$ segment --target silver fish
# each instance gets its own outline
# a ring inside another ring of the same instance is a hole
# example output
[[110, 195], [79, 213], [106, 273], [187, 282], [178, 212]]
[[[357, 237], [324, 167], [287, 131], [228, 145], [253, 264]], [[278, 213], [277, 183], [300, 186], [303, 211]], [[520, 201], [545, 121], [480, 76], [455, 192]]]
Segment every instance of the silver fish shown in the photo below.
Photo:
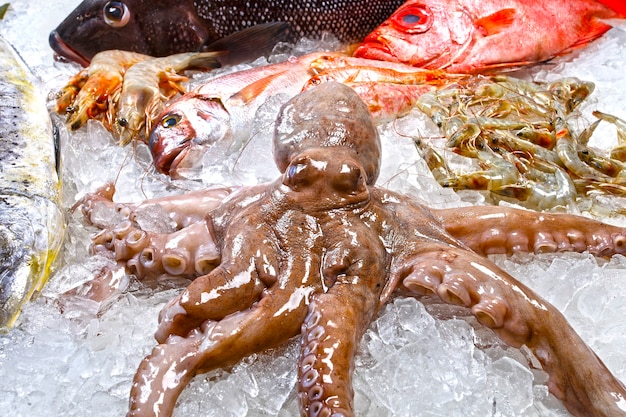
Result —
[[58, 146], [42, 90], [33, 74], [8, 42], [0, 37], [0, 329], [13, 326], [23, 304], [40, 291], [48, 279], [54, 261], [62, 244], [65, 227], [64, 214], [60, 207], [61, 195]]

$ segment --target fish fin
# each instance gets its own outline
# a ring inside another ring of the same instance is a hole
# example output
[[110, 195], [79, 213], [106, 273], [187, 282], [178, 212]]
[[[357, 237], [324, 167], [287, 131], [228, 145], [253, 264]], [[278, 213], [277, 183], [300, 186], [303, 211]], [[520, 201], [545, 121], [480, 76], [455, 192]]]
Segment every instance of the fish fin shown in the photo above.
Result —
[[261, 56], [269, 55], [275, 45], [279, 42], [288, 40], [289, 24], [285, 22], [271, 22], [253, 26], [239, 31], [218, 40], [208, 45], [203, 46], [200, 50], [207, 51], [220, 51], [225, 53], [219, 58], [222, 65], [231, 65], [253, 60]]
[[566, 49], [560, 52], [559, 55], [563, 55], [571, 52], [576, 49], [584, 46], [591, 42], [600, 37], [605, 33], [612, 28], [612, 26], [601, 21], [597, 20], [591, 20], [585, 27], [585, 31], [579, 39], [573, 44]]
[[286, 70], [268, 76], [260, 79], [254, 82], [247, 85], [247, 86], [230, 96], [228, 100], [241, 101], [244, 105], [248, 105], [252, 100], [256, 98], [277, 78], [283, 75], [286, 71]]
[[189, 60], [188, 68], [201, 69], [212, 69], [221, 67], [223, 64], [221, 61], [222, 57], [228, 52], [222, 51], [209, 52], [200, 53]]
[[484, 36], [490, 36], [498, 33], [512, 25], [515, 20], [516, 11], [512, 8], [507, 8], [498, 11], [490, 15], [481, 18], [476, 21], [475, 25]]
[[0, 7], [0, 19], [4, 19], [4, 17], [10, 5], [9, 3], [6, 3], [1, 6]]
[[618, 14], [616, 17], [626, 18], [626, 2], [623, 1], [625, 0], [595, 0], [599, 3], [602, 4], [612, 10]]

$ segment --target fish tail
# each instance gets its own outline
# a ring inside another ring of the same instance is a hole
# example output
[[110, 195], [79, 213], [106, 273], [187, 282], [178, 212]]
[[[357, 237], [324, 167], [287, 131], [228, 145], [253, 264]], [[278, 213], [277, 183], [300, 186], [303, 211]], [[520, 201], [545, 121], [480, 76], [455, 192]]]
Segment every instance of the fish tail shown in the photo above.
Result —
[[595, 0], [598, 2], [609, 8], [618, 14], [617, 18], [626, 18], [626, 2], [623, 0]]

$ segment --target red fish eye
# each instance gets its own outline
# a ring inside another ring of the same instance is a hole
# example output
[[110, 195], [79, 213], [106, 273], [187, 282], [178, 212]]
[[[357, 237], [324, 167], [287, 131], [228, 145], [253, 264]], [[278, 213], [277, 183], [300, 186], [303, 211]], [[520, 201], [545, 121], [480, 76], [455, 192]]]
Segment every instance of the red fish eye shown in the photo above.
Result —
[[126, 25], [130, 19], [130, 12], [127, 6], [123, 2], [117, 1], [109, 1], [103, 8], [103, 14], [105, 22], [112, 27], [118, 28]]
[[431, 10], [427, 6], [421, 5], [413, 5], [400, 10], [391, 17], [392, 23], [402, 30], [411, 33], [421, 33], [425, 32], [431, 28], [433, 21]]

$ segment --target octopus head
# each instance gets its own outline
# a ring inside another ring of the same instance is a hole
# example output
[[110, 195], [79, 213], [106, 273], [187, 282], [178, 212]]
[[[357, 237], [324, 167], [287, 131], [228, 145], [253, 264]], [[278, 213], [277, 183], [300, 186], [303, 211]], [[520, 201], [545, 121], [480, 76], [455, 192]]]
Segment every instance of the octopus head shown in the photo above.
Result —
[[274, 136], [274, 159], [280, 171], [284, 172], [289, 168], [295, 170], [293, 160], [301, 158], [305, 150], [316, 148], [332, 148], [332, 156], [327, 162], [334, 165], [334, 155], [338, 155], [341, 149], [350, 150], [350, 157], [363, 171], [366, 184], [373, 185], [378, 177], [380, 166], [381, 145], [377, 130], [372, 120], [368, 107], [351, 88], [337, 82], [328, 82], [301, 93], [290, 100], [282, 107], [277, 119]]
[[367, 203], [370, 199], [370, 193], [366, 182], [367, 174], [365, 170], [358, 161], [358, 157], [353, 150], [344, 148], [312, 148], [305, 150], [293, 159], [283, 174], [282, 184], [288, 187], [290, 196], [300, 204], [303, 208], [329, 210], [327, 209], [352, 208]]

